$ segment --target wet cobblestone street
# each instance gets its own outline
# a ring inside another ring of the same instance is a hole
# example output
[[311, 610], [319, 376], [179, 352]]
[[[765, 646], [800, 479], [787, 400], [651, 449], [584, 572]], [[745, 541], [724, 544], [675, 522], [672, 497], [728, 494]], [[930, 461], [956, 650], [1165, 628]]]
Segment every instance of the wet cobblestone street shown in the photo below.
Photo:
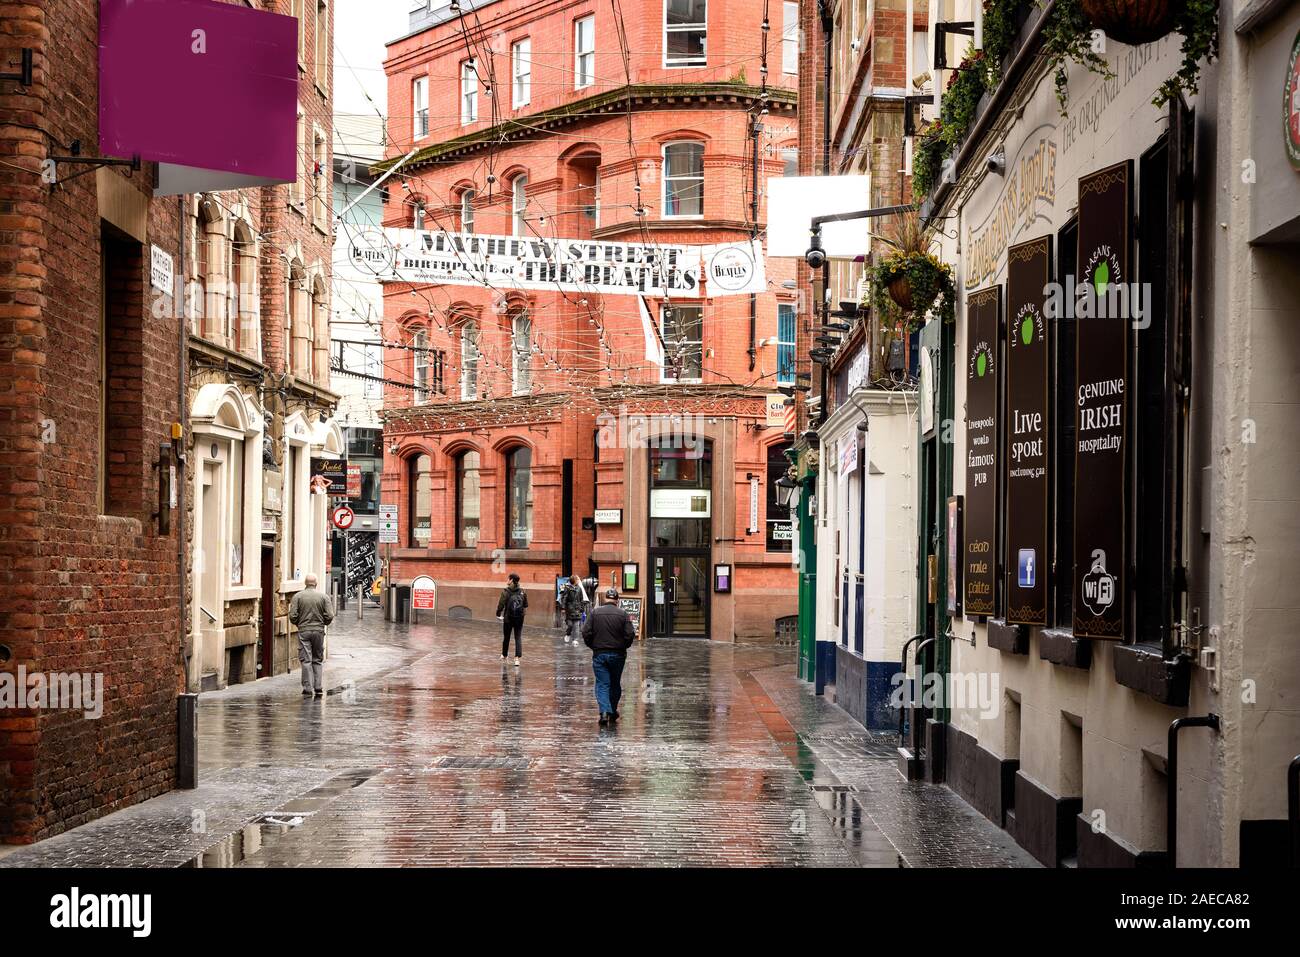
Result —
[[200, 701], [200, 788], [166, 795], [3, 857], [0, 867], [80, 865], [215, 866], [625, 865], [630, 866], [1031, 866], [1034, 862], [1004, 834], [944, 788], [900, 780], [888, 736], [870, 734], [794, 678], [791, 648], [664, 640], [639, 643], [628, 655], [621, 720], [613, 730], [598, 729], [589, 654], [544, 628], [525, 631], [523, 665], [501, 664], [497, 629], [477, 622], [397, 627], [372, 617], [358, 624], [348, 611], [331, 634], [324, 700], [303, 699], [296, 673], [202, 695]]

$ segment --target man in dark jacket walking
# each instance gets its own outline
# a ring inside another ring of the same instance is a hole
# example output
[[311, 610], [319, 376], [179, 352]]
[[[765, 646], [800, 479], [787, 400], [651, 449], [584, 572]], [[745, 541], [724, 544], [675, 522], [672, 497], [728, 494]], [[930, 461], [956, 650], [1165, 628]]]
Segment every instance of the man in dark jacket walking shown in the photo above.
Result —
[[606, 602], [590, 614], [582, 630], [584, 641], [593, 653], [593, 669], [595, 680], [595, 693], [600, 710], [599, 724], [603, 727], [611, 726], [619, 717], [617, 707], [622, 694], [621, 676], [626, 660], [626, 652], [636, 638], [631, 618], [617, 605], [618, 591], [611, 587], [605, 593]]
[[515, 645], [515, 666], [519, 667], [521, 660], [521, 633], [527, 606], [527, 596], [520, 584], [520, 576], [512, 572], [508, 578], [508, 584], [503, 590], [499, 599], [496, 616], [503, 622], [503, 635], [502, 656], [503, 662], [507, 659], [511, 635], [513, 633]]

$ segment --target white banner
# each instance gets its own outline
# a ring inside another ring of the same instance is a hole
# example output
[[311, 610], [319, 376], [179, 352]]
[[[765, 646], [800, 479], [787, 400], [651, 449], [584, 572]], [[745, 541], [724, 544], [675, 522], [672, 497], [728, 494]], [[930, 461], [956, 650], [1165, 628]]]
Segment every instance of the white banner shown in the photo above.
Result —
[[[659, 243], [646, 244], [454, 233], [405, 229], [368, 229], [349, 237], [348, 259], [357, 268], [371, 273], [382, 281], [445, 285], [490, 286], [502, 289], [560, 289], [576, 292], [686, 298], [742, 294], [766, 290], [761, 244], [746, 242], [702, 247]], [[707, 288], [701, 288], [707, 271]]]

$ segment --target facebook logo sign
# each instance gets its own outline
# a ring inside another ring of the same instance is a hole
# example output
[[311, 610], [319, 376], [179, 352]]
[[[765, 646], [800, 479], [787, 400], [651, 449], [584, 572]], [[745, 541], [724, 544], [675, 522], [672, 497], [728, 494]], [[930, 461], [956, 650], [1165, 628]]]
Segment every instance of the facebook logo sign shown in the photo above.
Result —
[[1036, 581], [1036, 549], [1020, 549], [1018, 553], [1018, 585], [1022, 588], [1034, 588]]

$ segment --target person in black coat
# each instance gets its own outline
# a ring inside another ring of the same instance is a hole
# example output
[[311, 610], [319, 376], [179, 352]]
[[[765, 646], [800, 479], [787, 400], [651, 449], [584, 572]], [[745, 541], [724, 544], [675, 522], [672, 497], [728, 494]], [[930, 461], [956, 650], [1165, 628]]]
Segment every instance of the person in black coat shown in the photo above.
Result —
[[579, 577], [574, 574], [564, 586], [559, 597], [559, 602], [565, 625], [565, 634], [564, 641], [567, 645], [571, 639], [576, 646], [579, 640], [585, 603], [583, 591]]
[[513, 634], [515, 645], [515, 667], [520, 665], [522, 652], [521, 645], [521, 633], [528, 602], [526, 592], [520, 587], [520, 576], [512, 572], [508, 578], [508, 584], [503, 590], [499, 599], [496, 616], [503, 622], [503, 635], [502, 656], [503, 662], [507, 659], [511, 635]]
[[593, 651], [593, 669], [595, 680], [595, 693], [600, 711], [599, 723], [603, 728], [611, 725], [619, 719], [617, 708], [622, 695], [621, 676], [626, 660], [626, 652], [635, 640], [635, 630], [629, 615], [617, 604], [618, 590], [611, 588], [605, 592], [606, 602], [590, 614], [582, 630], [584, 642]]

